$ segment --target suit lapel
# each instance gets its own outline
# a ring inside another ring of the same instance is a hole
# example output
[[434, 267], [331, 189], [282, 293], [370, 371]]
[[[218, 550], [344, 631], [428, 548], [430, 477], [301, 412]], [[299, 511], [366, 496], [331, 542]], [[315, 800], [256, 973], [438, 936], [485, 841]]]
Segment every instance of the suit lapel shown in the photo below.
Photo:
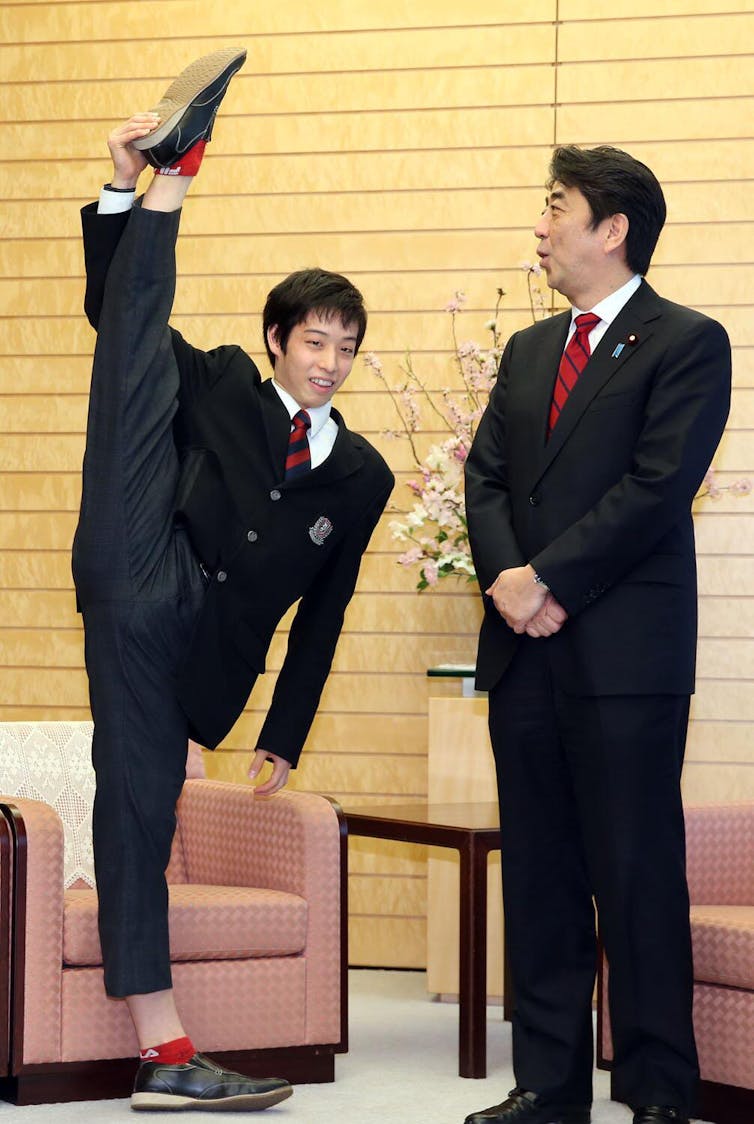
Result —
[[[609, 327], [581, 375], [564, 406], [550, 438], [544, 447], [537, 479], [545, 472], [564, 444], [571, 436], [579, 420], [594, 398], [626, 363], [634, 361], [643, 343], [654, 333], [654, 326], [651, 322], [660, 316], [659, 299], [645, 280]], [[546, 396], [546, 409], [549, 414], [551, 394]], [[551, 362], [550, 354], [542, 357], [543, 363]], [[559, 364], [560, 357], [559, 353], [555, 359], [555, 370]]]
[[320, 487], [357, 471], [363, 465], [363, 457], [354, 442], [353, 437], [339, 412], [333, 406], [330, 417], [337, 423], [338, 430], [333, 448], [325, 461], [308, 473], [285, 482], [284, 488], [294, 490]]
[[259, 394], [263, 405], [262, 414], [270, 459], [273, 466], [273, 476], [282, 481], [284, 473], [291, 423], [287, 409], [275, 389], [271, 379], [266, 379], [259, 388]]
[[570, 312], [560, 314], [541, 322], [541, 329], [532, 345], [536, 349], [531, 359], [527, 360], [526, 382], [527, 408], [523, 413], [530, 421], [531, 431], [528, 435], [529, 448], [540, 450], [544, 447], [547, 424], [556, 374], [565, 343], [570, 321]]

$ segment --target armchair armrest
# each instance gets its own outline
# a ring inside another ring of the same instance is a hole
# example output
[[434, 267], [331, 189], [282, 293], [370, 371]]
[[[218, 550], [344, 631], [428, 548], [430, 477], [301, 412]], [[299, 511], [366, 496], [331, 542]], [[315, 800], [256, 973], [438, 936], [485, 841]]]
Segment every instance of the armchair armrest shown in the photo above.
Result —
[[346, 889], [345, 830], [336, 807], [324, 796], [284, 790], [269, 798], [256, 798], [250, 785], [198, 779], [186, 781], [177, 807], [188, 881], [207, 884], [241, 885], [281, 890], [302, 896], [307, 902], [308, 915], [306, 948], [307, 978], [306, 1030], [308, 1042], [346, 1042], [347, 990], [343, 980], [347, 964], [346, 941]]
[[256, 798], [250, 785], [195, 779], [186, 782], [178, 804], [178, 813], [188, 881], [198, 883], [251, 886], [281, 890], [307, 897], [321, 870], [328, 865], [327, 850], [331, 853], [330, 866], [338, 857], [339, 832], [337, 816], [330, 802], [316, 794], [286, 791], [269, 798]]
[[62, 962], [64, 883], [63, 824], [54, 809], [43, 802], [15, 796], [0, 796], [0, 812], [10, 824], [13, 838], [11, 917], [11, 961], [13, 1000], [12, 1020], [14, 1048], [24, 1056], [14, 1058], [14, 1065], [60, 1060], [61, 1020], [60, 998]]
[[754, 904], [754, 804], [738, 804], [685, 807], [687, 871], [691, 903], [695, 905], [708, 904]]

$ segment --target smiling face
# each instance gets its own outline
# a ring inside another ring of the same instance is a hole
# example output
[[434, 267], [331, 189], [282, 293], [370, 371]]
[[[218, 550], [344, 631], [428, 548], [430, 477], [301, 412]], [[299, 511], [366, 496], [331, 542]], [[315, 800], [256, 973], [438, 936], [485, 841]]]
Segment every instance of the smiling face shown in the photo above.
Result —
[[306, 319], [292, 328], [284, 352], [279, 343], [275, 325], [268, 330], [267, 339], [274, 356], [274, 378], [304, 409], [324, 405], [344, 383], [350, 372], [355, 358], [358, 328], [354, 323], [343, 325], [337, 316], [326, 319], [312, 311], [308, 313]]
[[577, 308], [588, 309], [623, 283], [632, 274], [625, 263], [625, 252], [617, 252], [624, 242], [627, 225], [624, 215], [609, 216], [593, 227], [591, 209], [580, 189], [555, 182], [548, 193], [545, 209], [533, 231], [539, 242], [537, 252], [549, 286], [561, 293]]

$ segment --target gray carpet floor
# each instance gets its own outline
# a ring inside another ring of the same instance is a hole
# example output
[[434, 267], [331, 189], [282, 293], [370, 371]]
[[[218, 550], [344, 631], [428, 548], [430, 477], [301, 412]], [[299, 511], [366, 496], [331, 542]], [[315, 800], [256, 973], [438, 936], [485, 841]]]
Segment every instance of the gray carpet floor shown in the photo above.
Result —
[[[503, 1023], [501, 1008], [488, 1007], [488, 1077], [483, 1080], [461, 1079], [457, 1074], [458, 1006], [430, 1001], [426, 993], [424, 973], [352, 969], [350, 973], [350, 1052], [336, 1060], [335, 1084], [297, 1086], [291, 1099], [255, 1118], [268, 1124], [462, 1124], [467, 1113], [501, 1101], [514, 1083], [511, 1066], [509, 1025]], [[126, 1121], [171, 1119], [170, 1114], [130, 1113], [128, 1099], [63, 1105], [16, 1107], [0, 1102], [0, 1124], [122, 1124]], [[596, 1071], [592, 1124], [631, 1124], [631, 1113], [623, 1106], [609, 1102], [608, 1075]], [[218, 1113], [190, 1112], [189, 1120], [218, 1120]]]

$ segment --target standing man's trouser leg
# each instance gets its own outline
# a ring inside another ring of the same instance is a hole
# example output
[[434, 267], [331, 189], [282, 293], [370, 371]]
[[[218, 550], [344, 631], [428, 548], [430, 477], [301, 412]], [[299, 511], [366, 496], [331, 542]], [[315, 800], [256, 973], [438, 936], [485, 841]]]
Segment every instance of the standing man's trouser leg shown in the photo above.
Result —
[[94, 814], [94, 847], [106, 989], [110, 995], [123, 996], [171, 988], [165, 876], [175, 825], [175, 806], [185, 775], [188, 723], [174, 696], [175, 677], [203, 599], [205, 583], [184, 532], [173, 526], [173, 504], [180, 468], [171, 425], [177, 408], [179, 377], [167, 324], [175, 287], [175, 246], [180, 212], [164, 213], [134, 207], [110, 267], [98, 329], [91, 388], [80, 519], [73, 547], [73, 572], [84, 621], [86, 661], [94, 723], [93, 757], [97, 780]]
[[692, 971], [683, 820], [679, 786], [688, 714], [687, 696], [580, 697], [563, 695], [552, 681], [546, 640], [524, 638], [510, 667], [490, 696], [490, 731], [497, 769], [501, 816], [505, 921], [516, 1008], [513, 1026], [514, 1068], [519, 1085], [560, 1101], [590, 1103], [593, 1058], [592, 1001], [596, 961], [594, 898], [610, 965], [610, 1004], [615, 1057], [614, 1088], [631, 1105], [666, 1104], [692, 1108], [698, 1074], [692, 1024]]

